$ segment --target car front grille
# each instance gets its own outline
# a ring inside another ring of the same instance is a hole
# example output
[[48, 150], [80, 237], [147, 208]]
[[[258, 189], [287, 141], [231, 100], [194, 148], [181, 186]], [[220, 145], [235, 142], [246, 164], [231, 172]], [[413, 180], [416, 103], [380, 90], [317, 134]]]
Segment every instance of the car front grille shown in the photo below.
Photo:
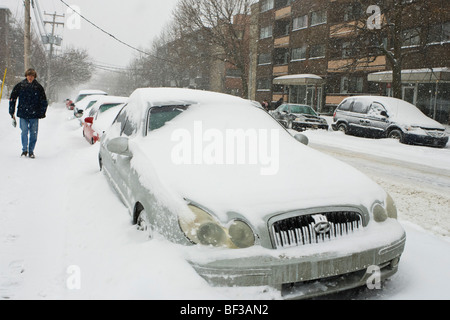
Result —
[[353, 211], [338, 211], [334, 212], [326, 212], [289, 217], [272, 223], [271, 230], [275, 249], [281, 248], [293, 247], [323, 242], [339, 238], [357, 231], [363, 228], [363, 223], [361, 214]]
[[426, 133], [430, 136], [436, 138], [441, 138], [445, 136], [446, 136], [445, 130], [434, 130], [426, 129]]

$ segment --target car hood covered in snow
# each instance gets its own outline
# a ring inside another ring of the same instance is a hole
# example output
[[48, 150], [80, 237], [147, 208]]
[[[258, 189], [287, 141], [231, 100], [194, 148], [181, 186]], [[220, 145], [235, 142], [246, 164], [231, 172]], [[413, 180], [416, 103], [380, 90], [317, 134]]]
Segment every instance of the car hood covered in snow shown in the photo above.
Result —
[[[194, 201], [214, 213], [221, 221], [226, 221], [230, 212], [239, 214], [255, 225], [264, 223], [264, 218], [271, 214], [301, 209], [330, 206], [363, 205], [370, 208], [375, 198], [383, 202], [386, 194], [377, 184], [353, 168], [333, 158], [316, 151], [300, 143], [263, 110], [254, 106], [249, 102], [233, 103], [230, 99], [230, 103], [198, 104], [192, 106], [161, 128], [151, 132], [145, 137], [138, 137], [130, 139], [130, 150], [133, 154], [132, 165], [140, 175], [141, 182], [146, 187], [156, 193], [158, 198], [173, 210], [182, 211], [181, 204], [186, 200]], [[174, 209], [174, 203], [178, 203], [179, 207]]]

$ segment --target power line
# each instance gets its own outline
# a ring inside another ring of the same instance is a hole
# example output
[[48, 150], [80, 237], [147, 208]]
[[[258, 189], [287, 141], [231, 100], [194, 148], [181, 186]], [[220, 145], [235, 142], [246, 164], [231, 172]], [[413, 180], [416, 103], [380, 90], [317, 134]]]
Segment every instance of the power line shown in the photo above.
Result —
[[77, 14], [84, 20], [102, 32], [111, 37], [115, 40], [124, 45], [136, 51], [159, 60], [167, 62], [171, 64], [179, 64], [175, 62], [170, 60], [155, 56], [151, 54], [133, 46], [117, 38], [117, 37], [110, 33], [105, 30], [85, 17], [75, 10], [63, 0], [60, 0], [61, 2], [75, 13]]

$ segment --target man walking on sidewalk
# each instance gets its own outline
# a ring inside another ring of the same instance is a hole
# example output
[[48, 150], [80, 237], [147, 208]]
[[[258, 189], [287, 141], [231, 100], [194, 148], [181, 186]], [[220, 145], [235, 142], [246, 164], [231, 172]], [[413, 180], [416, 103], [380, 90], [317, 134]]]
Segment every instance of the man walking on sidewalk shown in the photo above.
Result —
[[48, 105], [48, 103], [44, 89], [36, 80], [37, 74], [34, 69], [28, 69], [25, 74], [26, 79], [17, 84], [12, 91], [10, 98], [9, 112], [12, 118], [15, 120], [15, 111], [17, 98], [19, 101], [17, 111], [17, 115], [20, 119], [20, 126], [22, 133], [21, 137], [22, 143], [22, 152], [21, 156], [28, 156], [31, 158], [35, 158], [34, 151], [37, 140], [39, 123], [39, 119], [45, 118]]

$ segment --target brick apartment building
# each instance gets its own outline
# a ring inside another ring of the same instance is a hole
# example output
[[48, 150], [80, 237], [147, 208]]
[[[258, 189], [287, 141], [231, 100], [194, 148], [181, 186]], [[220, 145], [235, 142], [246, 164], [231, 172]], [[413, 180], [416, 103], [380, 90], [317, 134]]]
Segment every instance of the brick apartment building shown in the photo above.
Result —
[[[251, 99], [259, 101], [265, 100], [275, 101], [282, 97], [285, 101], [309, 104], [320, 112], [331, 112], [345, 97], [364, 94], [381, 95], [392, 95], [392, 67], [383, 50], [366, 50], [372, 46], [372, 36], [361, 34], [358, 27], [371, 15], [366, 12], [368, 7], [378, 1], [332, 0], [262, 0], [252, 6], [252, 37], [250, 41], [251, 61], [249, 90]], [[404, 99], [418, 106], [426, 114], [443, 123], [449, 123], [450, 103], [450, 4], [447, 0], [417, 0], [413, 2], [427, 4], [428, 14], [420, 13], [427, 20], [418, 20], [413, 11], [414, 7], [409, 8], [403, 13], [405, 17], [402, 21], [402, 53], [409, 53], [403, 58], [402, 69], [402, 95]], [[393, 46], [393, 38], [387, 34], [377, 34], [384, 37], [383, 42], [387, 49]], [[365, 51], [365, 56], [359, 56]]]

